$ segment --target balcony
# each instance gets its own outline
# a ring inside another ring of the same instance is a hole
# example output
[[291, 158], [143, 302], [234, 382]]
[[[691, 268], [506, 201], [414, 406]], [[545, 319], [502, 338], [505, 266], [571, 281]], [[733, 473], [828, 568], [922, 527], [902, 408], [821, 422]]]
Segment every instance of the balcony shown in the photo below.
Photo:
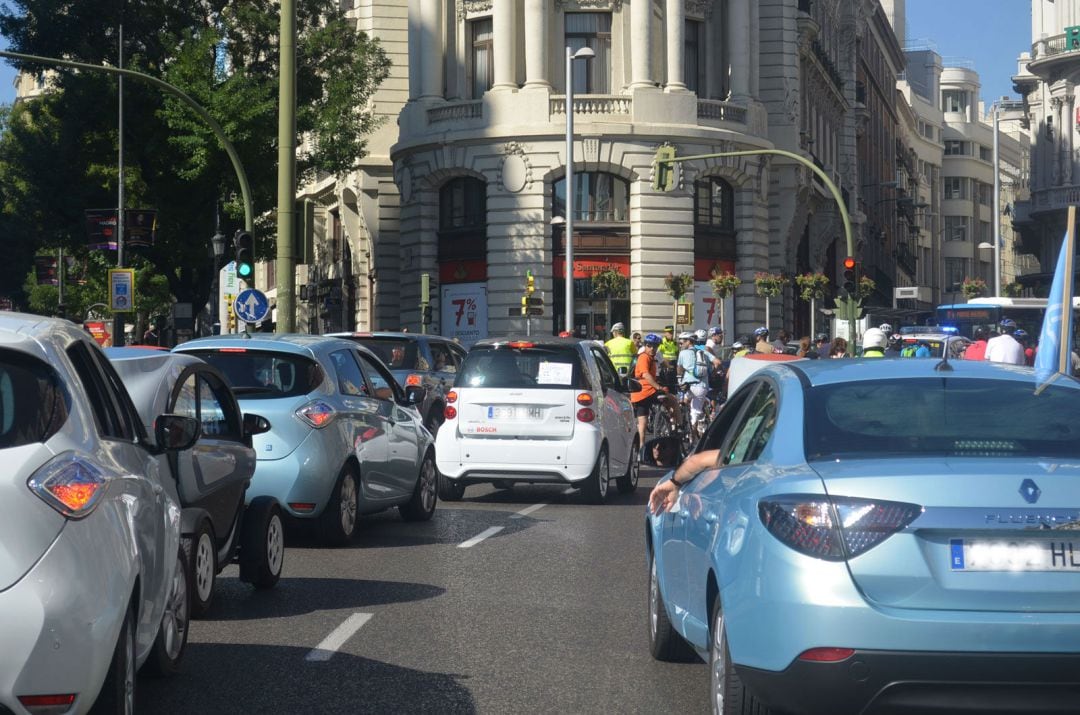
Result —
[[1080, 63], [1080, 46], [1069, 46], [1065, 33], [1056, 35], [1038, 40], [1032, 46], [1032, 59], [1028, 66], [1028, 70], [1033, 74], [1047, 80], [1052, 76], [1056, 76], [1061, 69]]
[[[585, 95], [574, 97], [573, 104], [574, 117], [583, 116], [587, 118], [614, 115], [630, 116], [633, 106], [632, 97], [620, 95]], [[566, 115], [566, 95], [552, 95], [549, 100], [549, 111], [551, 115]]]
[[1080, 204], [1080, 185], [1072, 185], [1032, 191], [1030, 206], [1030, 214], [1036, 214], [1067, 209], [1071, 205]]
[[906, 242], [902, 242], [897, 245], [896, 258], [898, 267], [906, 273], [913, 281], [917, 276], [917, 258], [909, 246]]
[[478, 100], [451, 103], [427, 109], [427, 121], [430, 126], [438, 123], [476, 119], [483, 119], [483, 100]]
[[746, 123], [747, 111], [744, 106], [722, 101], [699, 99], [697, 105], [697, 115], [699, 120], [729, 122]]

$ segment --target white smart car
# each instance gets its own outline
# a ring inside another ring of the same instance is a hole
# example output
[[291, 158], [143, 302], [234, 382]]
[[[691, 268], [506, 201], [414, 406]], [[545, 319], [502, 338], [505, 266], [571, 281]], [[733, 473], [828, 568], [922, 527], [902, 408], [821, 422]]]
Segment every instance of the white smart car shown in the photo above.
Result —
[[468, 484], [554, 483], [580, 486], [589, 502], [601, 503], [607, 498], [609, 478], [614, 477], [620, 493], [636, 490], [639, 467], [639, 447], [635, 420], [629, 392], [640, 387], [636, 381], [620, 378], [603, 348], [590, 341], [571, 338], [534, 337], [481, 340], [469, 352], [446, 399], [445, 421], [436, 438], [436, 460], [441, 474], [439, 495], [445, 500], [460, 500]]
[[155, 441], [152, 445], [121, 381], [90, 335], [70, 322], [0, 311], [0, 458], [4, 465], [0, 493], [0, 714], [83, 713], [96, 703], [98, 712], [130, 713], [134, 710], [136, 671], [142, 665], [166, 674], [177, 669], [187, 638], [190, 591], [180, 539], [181, 511], [173, 478], [160, 472], [158, 453], [191, 448], [200, 433], [198, 420], [164, 413], [154, 420]]

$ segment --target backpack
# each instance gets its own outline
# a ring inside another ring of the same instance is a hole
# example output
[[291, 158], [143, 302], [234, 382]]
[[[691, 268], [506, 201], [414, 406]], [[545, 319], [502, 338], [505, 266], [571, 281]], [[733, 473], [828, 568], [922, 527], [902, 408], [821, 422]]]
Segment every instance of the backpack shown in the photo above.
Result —
[[692, 375], [700, 381], [706, 380], [709, 375], [710, 362], [706, 356], [705, 351], [700, 349], [695, 349], [695, 362]]

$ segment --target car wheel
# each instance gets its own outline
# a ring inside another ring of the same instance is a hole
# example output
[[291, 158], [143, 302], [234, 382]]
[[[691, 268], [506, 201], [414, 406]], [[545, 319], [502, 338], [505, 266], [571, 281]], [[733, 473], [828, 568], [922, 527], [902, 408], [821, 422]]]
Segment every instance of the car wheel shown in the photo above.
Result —
[[626, 473], [617, 479], [617, 486], [619, 493], [626, 494], [634, 492], [637, 488], [639, 478], [640, 464], [640, 450], [638, 438], [634, 437], [633, 444], [629, 456], [629, 462], [627, 468]]
[[649, 590], [649, 635], [650, 653], [657, 660], [668, 662], [684, 662], [694, 659], [695, 655], [689, 645], [675, 629], [669, 619], [659, 586], [656, 555], [650, 561]]
[[106, 677], [98, 696], [90, 712], [96, 715], [131, 715], [135, 711], [136, 665], [135, 649], [136, 619], [134, 604], [126, 612], [119, 636]]
[[194, 619], [207, 613], [212, 603], [217, 570], [217, 559], [216, 544], [208, 521], [204, 519], [199, 521], [195, 533], [191, 536], [182, 538], [181, 542], [191, 571], [191, 612]]
[[266, 589], [274, 587], [280, 578], [283, 566], [284, 550], [284, 529], [281, 509], [277, 501], [270, 497], [263, 496], [254, 498], [244, 512], [239, 555], [241, 580], [250, 583], [257, 589]]
[[439, 476], [432, 453], [429, 451], [421, 465], [419, 475], [411, 498], [409, 502], [400, 506], [399, 510], [403, 518], [407, 521], [425, 521], [430, 520], [436, 509]]
[[170, 584], [167, 590], [165, 608], [159, 630], [149, 657], [145, 665], [153, 675], [171, 675], [177, 672], [187, 643], [190, 620], [191, 589], [187, 575], [189, 571], [183, 550], [179, 548]]
[[771, 711], [747, 690], [731, 663], [729, 650], [726, 638], [726, 627], [720, 600], [716, 598], [712, 610], [710, 625], [710, 670], [712, 713], [716, 715], [741, 715], [746, 712], [755, 715], [770, 715]]
[[610, 473], [607, 449], [606, 445], [602, 445], [598, 456], [597, 461], [591, 474], [585, 481], [582, 488], [587, 502], [591, 504], [601, 504], [605, 502], [607, 496]]
[[440, 474], [438, 480], [438, 495], [441, 500], [457, 502], [462, 500], [466, 489], [465, 485], [458, 480], [454, 480]]
[[327, 504], [320, 518], [322, 540], [325, 544], [337, 546], [346, 544], [352, 539], [356, 528], [359, 498], [357, 477], [351, 465], [346, 465], [340, 474]]

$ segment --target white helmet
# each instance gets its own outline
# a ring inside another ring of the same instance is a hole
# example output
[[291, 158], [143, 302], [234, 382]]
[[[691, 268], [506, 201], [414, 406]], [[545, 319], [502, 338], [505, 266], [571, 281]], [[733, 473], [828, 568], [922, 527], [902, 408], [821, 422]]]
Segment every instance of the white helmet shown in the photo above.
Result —
[[621, 322], [616, 322], [610, 329], [612, 333], [617, 332], [621, 332], [625, 333], [625, 325]]
[[863, 335], [863, 348], [879, 348], [883, 349], [887, 346], [888, 340], [887, 334], [879, 328], [872, 328], [866, 330]]
[[893, 328], [891, 324], [887, 323], [882, 323], [878, 328], [887, 336], [893, 334]]
[[684, 331], [677, 336], [677, 340], [681, 341], [684, 340], [693, 341], [693, 334], [690, 332]]
[[693, 334], [695, 341], [704, 343], [707, 339], [707, 332], [703, 329], [697, 329]]

